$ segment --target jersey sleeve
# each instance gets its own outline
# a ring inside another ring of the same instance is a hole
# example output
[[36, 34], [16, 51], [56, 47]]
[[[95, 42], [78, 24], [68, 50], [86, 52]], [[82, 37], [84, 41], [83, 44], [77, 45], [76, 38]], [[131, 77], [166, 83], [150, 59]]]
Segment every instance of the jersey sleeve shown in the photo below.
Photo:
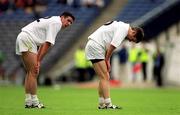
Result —
[[55, 44], [55, 40], [57, 35], [61, 28], [61, 25], [56, 23], [51, 23], [47, 26], [46, 33], [46, 40], [44, 41], [49, 42], [53, 45]]
[[127, 35], [128, 31], [124, 26], [118, 26], [120, 25], [116, 26], [113, 39], [112, 38], [111, 44], [115, 47], [121, 46], [120, 45], [123, 40], [124, 40]]

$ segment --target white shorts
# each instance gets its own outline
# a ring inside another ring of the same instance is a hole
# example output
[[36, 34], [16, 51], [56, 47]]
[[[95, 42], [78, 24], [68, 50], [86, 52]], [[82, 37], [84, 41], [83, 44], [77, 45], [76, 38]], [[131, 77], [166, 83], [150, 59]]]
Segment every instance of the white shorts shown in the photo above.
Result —
[[106, 52], [105, 48], [94, 41], [93, 40], [89, 40], [86, 45], [85, 49], [85, 53], [87, 60], [101, 59], [105, 59], [105, 50]]
[[21, 32], [17, 37], [16, 44], [16, 54], [18, 55], [22, 55], [22, 52], [26, 52], [29, 51], [37, 54], [37, 46], [33, 40], [31, 39], [29, 34], [25, 32]]

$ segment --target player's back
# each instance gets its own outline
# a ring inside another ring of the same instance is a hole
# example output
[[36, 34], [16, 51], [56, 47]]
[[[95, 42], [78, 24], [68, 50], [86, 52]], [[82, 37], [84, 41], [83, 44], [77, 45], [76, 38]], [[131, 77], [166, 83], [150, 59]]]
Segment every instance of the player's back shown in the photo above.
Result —
[[22, 31], [27, 32], [37, 44], [38, 45], [44, 42], [45, 39], [48, 39], [45, 37], [49, 34], [48, 33], [50, 29], [50, 32], [53, 32], [54, 28], [56, 29], [55, 32], [55, 33], [51, 33], [53, 34], [57, 34], [56, 33], [56, 31], [59, 31], [61, 27], [61, 23], [60, 18], [59, 16], [53, 16], [51, 17], [47, 17], [38, 19], [30, 23], [26, 26], [22, 28]]
[[111, 21], [106, 23], [105, 24], [98, 28], [95, 32], [91, 34], [88, 38], [93, 40], [100, 44], [100, 45], [105, 46], [112, 41], [113, 38], [115, 33], [120, 29], [118, 28], [124, 28], [120, 26], [125, 24], [124, 22], [112, 21]]
[[51, 17], [47, 17], [38, 19], [30, 23], [21, 29], [24, 31], [34, 32], [38, 32], [42, 33], [45, 32], [45, 31], [49, 24], [53, 22], [55, 19], [53, 19], [57, 16], [53, 16]]

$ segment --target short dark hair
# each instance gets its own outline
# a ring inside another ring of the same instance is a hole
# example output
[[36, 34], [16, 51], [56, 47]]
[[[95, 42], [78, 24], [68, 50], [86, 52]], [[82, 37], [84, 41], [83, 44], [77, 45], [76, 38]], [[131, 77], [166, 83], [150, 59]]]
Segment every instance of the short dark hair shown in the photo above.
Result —
[[136, 31], [136, 36], [135, 34], [136, 39], [136, 43], [138, 43], [143, 40], [144, 36], [144, 32], [142, 28], [138, 27], [132, 27], [133, 30]]
[[63, 12], [60, 16], [68, 17], [68, 16], [72, 18], [74, 22], [75, 18], [70, 12]]

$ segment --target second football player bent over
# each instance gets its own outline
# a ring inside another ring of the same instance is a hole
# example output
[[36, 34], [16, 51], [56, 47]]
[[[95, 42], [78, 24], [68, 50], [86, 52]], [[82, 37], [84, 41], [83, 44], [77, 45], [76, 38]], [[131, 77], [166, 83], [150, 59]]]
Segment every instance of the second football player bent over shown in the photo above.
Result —
[[86, 58], [92, 62], [93, 66], [94, 69], [99, 78], [99, 84], [98, 88], [99, 96], [99, 103], [98, 108], [101, 109], [118, 109], [122, 108], [112, 104], [110, 96], [110, 90], [109, 81], [110, 77], [109, 73], [111, 69], [110, 60], [110, 58], [114, 50], [119, 46], [120, 46], [121, 42], [126, 38], [131, 42], [131, 41], [136, 43], [140, 42], [143, 38], [144, 37], [144, 33], [142, 29], [139, 27], [132, 27], [128, 24], [120, 21], [112, 21], [103, 25], [99, 28], [93, 33], [88, 37], [88, 41], [85, 48]]

